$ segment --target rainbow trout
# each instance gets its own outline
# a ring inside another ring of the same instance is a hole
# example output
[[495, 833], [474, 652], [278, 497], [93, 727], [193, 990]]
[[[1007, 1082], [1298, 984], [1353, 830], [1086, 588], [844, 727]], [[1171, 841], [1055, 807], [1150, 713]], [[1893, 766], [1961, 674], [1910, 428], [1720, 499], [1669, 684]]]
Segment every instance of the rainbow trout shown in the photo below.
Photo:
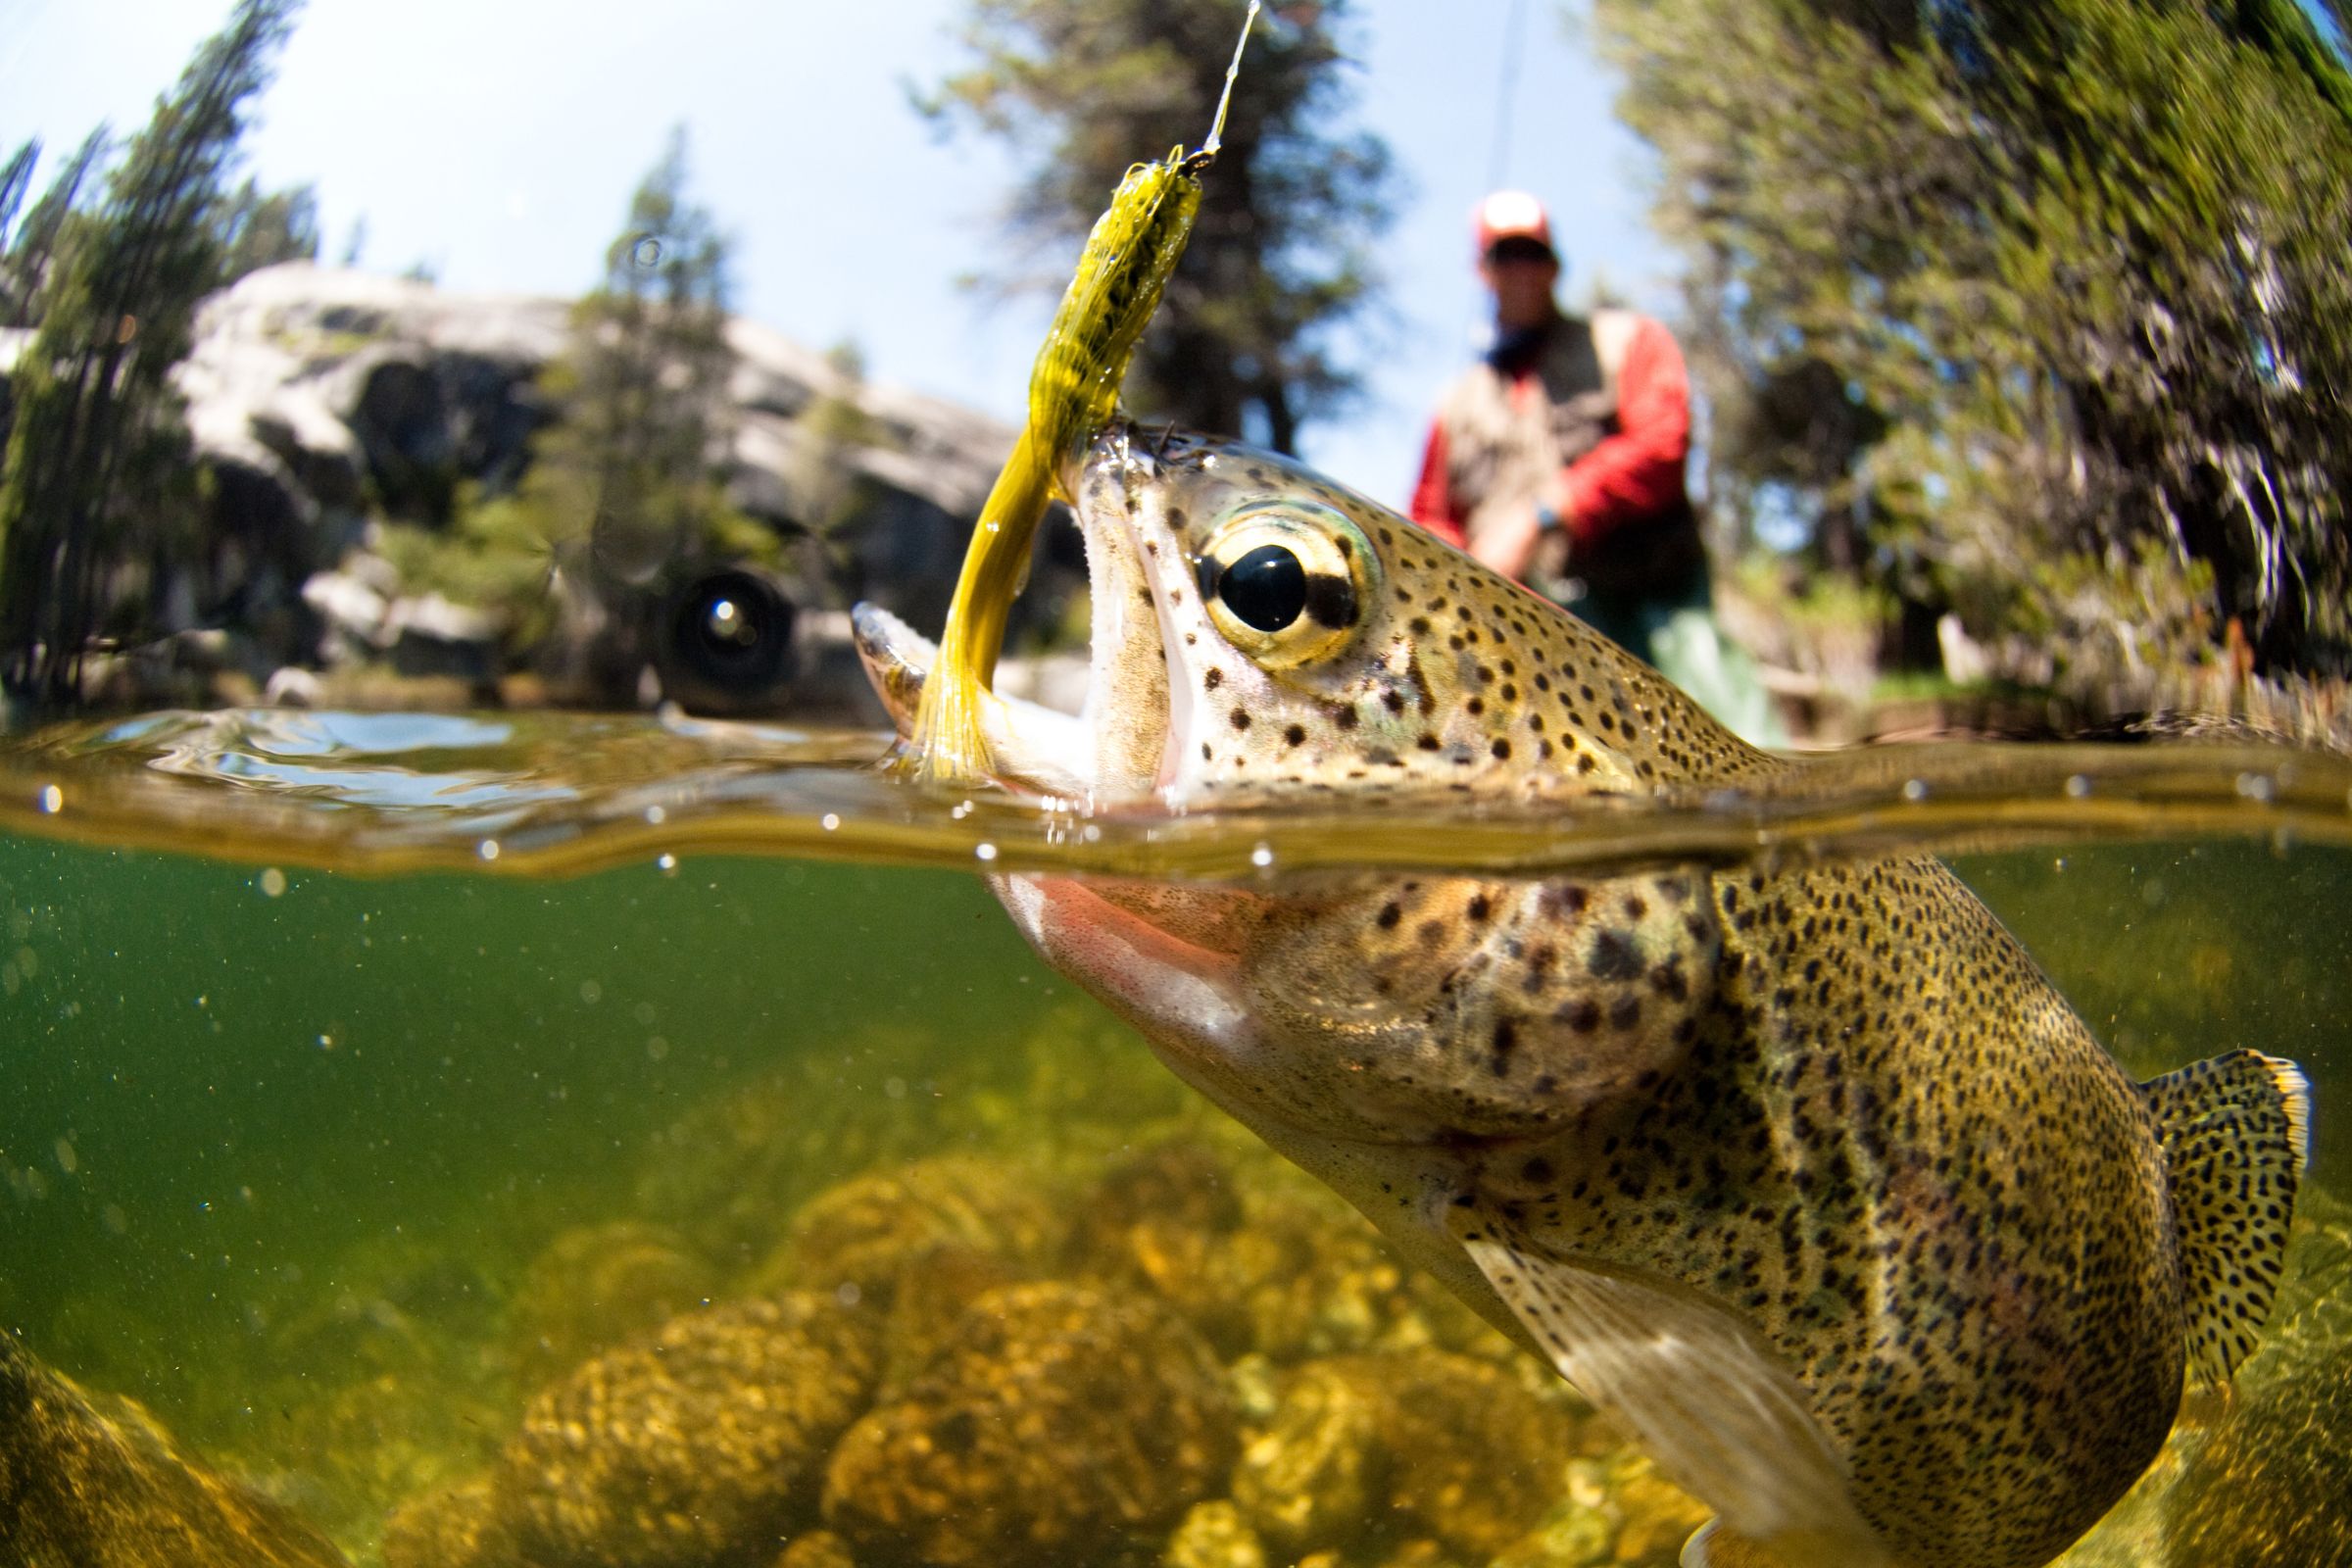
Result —
[[[2045, 1563], [2091, 1525], [2151, 1461], [2177, 1413], [2186, 1369], [2217, 1380], [2249, 1350], [2276, 1285], [2303, 1155], [2306, 1089], [2293, 1064], [2242, 1051], [2141, 1085], [2127, 1078], [1990, 913], [1933, 859], [1788, 869], [1685, 870], [1598, 879], [1344, 874], [1236, 888], [1011, 873], [993, 885], [1039, 954], [1129, 1020], [1177, 1073], [1361, 1208], [1418, 1263], [1560, 1372], [1718, 1515], [1685, 1549], [1686, 1563], [2014, 1568]], [[1085, 802], [1162, 800], [1179, 808], [1357, 793], [1560, 803], [1678, 784], [1751, 781], [1796, 764], [1751, 751], [1650, 670], [1573, 619], [1385, 510], [1273, 456], [1211, 438], [1148, 435], [1114, 423], [1060, 475], [1084, 533], [1095, 606], [1089, 700], [1075, 719], [994, 699], [983, 712], [996, 773], [1010, 787]], [[860, 651], [903, 730], [917, 705], [931, 647], [883, 612], [859, 609]]]

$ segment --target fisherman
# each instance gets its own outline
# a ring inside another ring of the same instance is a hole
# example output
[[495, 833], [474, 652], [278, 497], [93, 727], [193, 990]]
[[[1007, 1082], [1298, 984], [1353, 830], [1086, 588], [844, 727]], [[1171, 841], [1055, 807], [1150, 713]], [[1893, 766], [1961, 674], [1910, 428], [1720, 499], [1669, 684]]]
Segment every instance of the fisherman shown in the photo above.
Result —
[[1713, 618], [1706, 552], [1685, 483], [1690, 424], [1687, 372], [1678, 345], [1661, 322], [1627, 310], [1599, 308], [1589, 319], [1565, 315], [1553, 299], [1561, 268], [1546, 212], [1534, 195], [1506, 189], [1488, 196], [1473, 212], [1478, 270], [1494, 301], [1494, 338], [1486, 356], [1446, 388], [1434, 418], [1409, 512], [1417, 522], [1565, 607], [1676, 681], [1740, 734], [1765, 745], [1783, 740], [1776, 716], [1745, 656], [1723, 637]]

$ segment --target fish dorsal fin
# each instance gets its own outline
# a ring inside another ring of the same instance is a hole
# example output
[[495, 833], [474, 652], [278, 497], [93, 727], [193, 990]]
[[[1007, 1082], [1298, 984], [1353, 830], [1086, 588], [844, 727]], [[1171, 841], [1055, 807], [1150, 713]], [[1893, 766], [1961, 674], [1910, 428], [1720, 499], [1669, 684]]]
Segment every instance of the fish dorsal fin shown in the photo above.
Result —
[[2190, 1363], [2203, 1381], [2226, 1381], [2253, 1348], [2279, 1282], [2295, 1196], [2307, 1157], [2309, 1088], [2295, 1063], [2241, 1050], [2193, 1064], [2141, 1085], [2155, 1117], [2166, 1161], [2183, 1280]]
[[1855, 1507], [1842, 1462], [1788, 1367], [1733, 1312], [1686, 1288], [1558, 1255], [1488, 1206], [1450, 1207], [1455, 1238], [1564, 1377], [1639, 1443], [1667, 1477], [1723, 1516], [1692, 1540], [1684, 1561], [1725, 1568], [1890, 1568], [1891, 1561]]

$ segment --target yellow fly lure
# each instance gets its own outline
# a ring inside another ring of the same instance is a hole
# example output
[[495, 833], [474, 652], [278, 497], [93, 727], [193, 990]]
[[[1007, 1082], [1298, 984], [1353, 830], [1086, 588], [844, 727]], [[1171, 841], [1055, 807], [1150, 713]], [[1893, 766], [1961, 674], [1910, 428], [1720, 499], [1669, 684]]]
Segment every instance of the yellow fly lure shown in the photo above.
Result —
[[898, 764], [933, 782], [961, 782], [985, 774], [990, 764], [980, 707], [988, 700], [1011, 601], [1019, 590], [1036, 529], [1057, 489], [1061, 458], [1094, 438], [1111, 419], [1129, 360], [1184, 249], [1201, 199], [1200, 172], [1215, 159], [1243, 50], [1260, 6], [1250, 0], [1208, 139], [1189, 156], [1179, 144], [1163, 161], [1131, 167], [1093, 229], [1033, 367], [1025, 425], [987, 498], [960, 571], [935, 663], [924, 685], [910, 740]]

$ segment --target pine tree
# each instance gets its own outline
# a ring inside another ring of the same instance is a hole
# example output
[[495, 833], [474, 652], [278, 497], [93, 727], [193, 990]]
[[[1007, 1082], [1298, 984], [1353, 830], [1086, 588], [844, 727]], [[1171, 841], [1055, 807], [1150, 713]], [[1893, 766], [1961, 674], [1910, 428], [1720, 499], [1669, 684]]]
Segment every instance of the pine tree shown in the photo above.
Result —
[[38, 707], [63, 707], [76, 700], [85, 649], [111, 607], [107, 565], [161, 545], [192, 519], [196, 481], [181, 406], [167, 377], [190, 346], [196, 304], [220, 279], [222, 250], [216, 220], [250, 101], [268, 80], [270, 63], [289, 30], [297, 0], [240, 0], [224, 30], [206, 42], [109, 178], [105, 202], [93, 213], [67, 212], [39, 292], [37, 336], [20, 362], [14, 422], [0, 478], [0, 681]]
[[[1378, 287], [1371, 245], [1391, 221], [1395, 188], [1387, 146], [1371, 133], [1335, 131], [1348, 108], [1349, 15], [1346, 0], [1272, 5], [1251, 39], [1189, 248], [1128, 373], [1126, 399], [1140, 415], [1250, 437], [1293, 452], [1301, 424], [1342, 408], [1360, 379], [1335, 351], [1336, 330], [1364, 314]], [[919, 105], [945, 124], [961, 121], [1021, 147], [1034, 161], [1007, 219], [1012, 234], [1055, 260], [1037, 283], [1058, 294], [1082, 240], [1128, 166], [1205, 137], [1246, 9], [1243, 0], [973, 0], [964, 37], [979, 63], [941, 83]]]
[[288, 261], [317, 261], [320, 246], [316, 191], [308, 185], [265, 193], [250, 177], [224, 202], [215, 224], [224, 245], [218, 283], [224, 288], [254, 270]]
[[710, 211], [687, 197], [686, 138], [680, 129], [631, 197], [627, 220], [606, 253], [604, 282], [573, 307], [570, 345], [540, 376], [540, 389], [559, 416], [532, 442], [530, 467], [512, 496], [469, 496], [446, 539], [394, 528], [388, 541], [405, 576], [484, 609], [501, 620], [509, 655], [520, 659], [551, 629], [546, 592], [551, 564], [603, 624], [593, 669], [562, 675], [583, 697], [626, 703], [653, 650], [661, 609], [681, 583], [715, 563], [773, 557], [775, 540], [728, 503], [723, 468], [732, 433], [728, 386], [737, 361], [728, 339], [728, 243]]
[[1598, 0], [1595, 16], [1628, 79], [1620, 109], [1660, 153], [1659, 220], [1690, 258], [1693, 354], [1718, 411], [1717, 490], [1811, 523], [1824, 553], [1988, 629], [2031, 630], [2067, 658], [2128, 644], [2132, 658], [2194, 659], [2238, 618], [2268, 662], [2307, 669], [2352, 669], [2352, 422], [2341, 390], [2352, 383], [2352, 77], [2290, 0]]
[[665, 155], [634, 191], [625, 225], [607, 250], [604, 283], [575, 307], [573, 346], [547, 385], [566, 405], [563, 420], [538, 444], [534, 456], [541, 477], [570, 490], [575, 515], [584, 523], [597, 577], [608, 586], [648, 584], [681, 554], [698, 551], [704, 530], [724, 505], [713, 457], [726, 432], [726, 389], [735, 359], [725, 336], [729, 290], [727, 244], [709, 210], [686, 199], [686, 136], [673, 130]]
[[[18, 226], [0, 221], [0, 325], [23, 328], [35, 324], [38, 292], [48, 276], [58, 238], [92, 172], [106, 156], [110, 137], [104, 125], [90, 133]], [[28, 182], [38, 156], [39, 143], [29, 141], [10, 165], [13, 172], [22, 161], [23, 179]]]

